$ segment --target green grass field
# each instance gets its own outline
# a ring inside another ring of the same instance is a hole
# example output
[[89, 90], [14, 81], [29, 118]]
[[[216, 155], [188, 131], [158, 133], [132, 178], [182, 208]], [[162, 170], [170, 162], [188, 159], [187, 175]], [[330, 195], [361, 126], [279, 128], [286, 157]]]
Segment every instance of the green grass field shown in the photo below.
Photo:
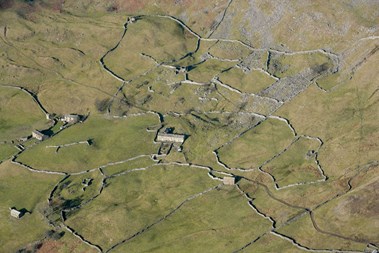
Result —
[[[291, 119], [291, 122], [299, 134], [306, 134], [319, 137], [325, 142], [323, 147], [320, 151], [319, 156], [326, 173], [330, 177], [338, 177], [344, 174], [344, 168], [354, 169], [358, 166], [377, 159], [379, 153], [377, 147], [378, 133], [375, 125], [378, 119], [377, 107], [378, 95], [375, 81], [378, 75], [373, 69], [375, 64], [378, 60], [378, 54], [368, 57], [365, 63], [358, 68], [352, 78], [334, 91], [329, 93], [325, 93], [313, 86], [292, 100], [289, 104], [279, 109], [278, 114]], [[367, 49], [363, 48], [359, 50], [367, 51]]]
[[296, 239], [296, 241], [302, 245], [307, 245], [307, 246], [315, 249], [332, 248], [337, 248], [343, 250], [349, 250], [362, 251], [366, 248], [366, 244], [364, 243], [353, 242], [345, 239], [335, 237], [328, 234], [324, 234], [318, 231], [313, 227], [312, 222], [309, 216], [310, 215], [306, 215], [295, 221], [289, 225], [278, 229], [278, 232], [289, 236]]
[[[2, 10], [2, 18], [0, 22], [1, 27], [7, 26], [7, 23], [12, 23], [12, 27], [8, 27], [6, 39], [0, 39], [0, 60], [1, 64], [0, 73], [0, 84], [16, 85], [24, 87], [36, 93], [44, 106], [49, 112], [58, 114], [71, 113], [86, 113], [90, 110], [95, 109], [94, 98], [103, 99], [109, 97], [119, 83], [103, 70], [98, 62], [100, 58], [107, 50], [115, 45], [122, 35], [122, 22], [126, 19], [125, 15], [105, 14], [88, 17], [75, 16], [68, 13], [57, 13], [47, 9], [38, 7], [23, 18], [13, 10]], [[28, 101], [19, 105], [32, 110], [36, 106], [28, 106]], [[28, 117], [19, 115], [18, 121]], [[12, 110], [12, 107], [7, 107], [7, 110]]]
[[[111, 120], [100, 117], [92, 117], [85, 122], [74, 126], [51, 138], [23, 153], [19, 156], [18, 160], [37, 169], [43, 169], [57, 171], [77, 172], [95, 168], [113, 162], [124, 160], [143, 154], [151, 154], [157, 152], [158, 146], [153, 144], [155, 134], [147, 132], [146, 128], [159, 122], [157, 116], [150, 114], [145, 116], [133, 117], [127, 119]], [[55, 148], [46, 148], [46, 146], [53, 145], [61, 145], [81, 141], [85, 141], [90, 139], [93, 140], [93, 144], [89, 146], [85, 144], [80, 144], [61, 148], [56, 154]]]
[[293, 136], [292, 132], [285, 122], [274, 119], [268, 119], [258, 126], [247, 132], [245, 134], [228, 145], [223, 147], [219, 151], [220, 160], [229, 166], [232, 167], [246, 168], [244, 169], [254, 168], [261, 165], [264, 162], [282, 150], [291, 143]]
[[142, 54], [144, 54], [152, 57], [158, 61], [158, 63], [165, 62], [170, 62], [174, 60], [178, 60], [190, 51], [194, 51], [196, 47], [197, 39], [175, 22], [171, 20], [163, 18], [157, 18], [143, 17], [132, 24], [128, 25], [125, 37], [121, 42], [119, 47], [114, 51], [108, 54], [105, 60], [105, 64], [115, 72], [126, 80], [132, 80], [155, 66], [155, 62]]
[[356, 188], [344, 196], [335, 201], [328, 203], [315, 211], [315, 219], [319, 224], [322, 229], [336, 233], [345, 235], [358, 240], [368, 240], [378, 244], [378, 237], [376, 233], [376, 228], [378, 227], [378, 223], [375, 217], [376, 216], [377, 204], [376, 198], [378, 182], [377, 181], [378, 177], [375, 173], [375, 171], [378, 167], [378, 165], [362, 169], [361, 175], [355, 178], [352, 182]]
[[138, 158], [120, 164], [109, 166], [103, 169], [104, 173], [108, 176], [110, 176], [121, 173], [126, 172], [126, 171], [138, 168], [144, 168], [149, 167], [157, 163], [155, 162], [154, 162], [150, 156], [146, 156]]
[[258, 93], [265, 88], [266, 88], [275, 82], [276, 80], [265, 73], [258, 70], [253, 70], [245, 74], [241, 69], [235, 68], [230, 70], [225, 72], [224, 72], [219, 75], [221, 81], [243, 92], [248, 93]]
[[197, 198], [187, 203], [176, 213], [171, 216], [162, 224], [154, 227], [142, 235], [137, 237], [115, 249], [115, 252], [123, 252], [127, 251], [136, 252], [195, 252], [208, 251], [210, 248], [216, 252], [231, 252], [238, 249], [256, 238], [270, 229], [270, 222], [254, 213], [247, 203], [247, 200], [232, 187], [222, 187], [222, 188], [211, 192]]
[[266, 189], [261, 185], [242, 179], [239, 184], [242, 190], [248, 194], [252, 199], [254, 199], [253, 203], [257, 208], [257, 209], [273, 218], [277, 222], [276, 224], [277, 226], [285, 224], [289, 220], [295, 216], [302, 212], [302, 209], [296, 208], [285, 204], [281, 202], [269, 195]]
[[275, 177], [277, 183], [280, 187], [292, 184], [300, 183], [304, 183], [316, 181], [322, 179], [322, 176], [319, 170], [318, 170], [314, 155], [309, 157], [306, 156], [308, 152], [317, 150], [320, 144], [318, 141], [311, 139], [301, 138], [293, 144], [289, 149], [280, 156], [276, 158], [264, 166], [263, 170], [268, 172]]
[[[374, 1], [297, 2], [243, 1], [179, 1], [115, 0], [93, 1], [0, 0], [0, 252], [36, 253], [139, 252], [207, 252], [297, 253], [316, 250], [373, 252], [379, 250], [377, 214], [378, 206], [378, 92], [378, 4]], [[89, 116], [86, 120], [60, 131], [61, 121], [50, 130], [57, 135], [42, 142], [32, 139], [22, 143], [24, 151], [17, 152], [18, 138], [30, 135], [33, 129], [48, 129], [48, 121], [32, 97], [18, 89], [4, 86], [20, 86], [32, 92], [48, 112], [58, 115], [72, 113]], [[156, 157], [160, 144], [154, 142], [157, 132], [168, 127], [187, 137], [179, 150], [175, 146], [168, 155]], [[32, 212], [18, 220], [10, 217], [9, 207], [23, 208]], [[236, 176], [238, 186], [225, 186], [220, 180], [226, 176]], [[16, 160], [39, 171], [32, 171], [9, 160], [16, 153]], [[317, 167], [318, 162], [325, 174], [324, 178]], [[90, 145], [74, 143], [90, 141]], [[136, 20], [125, 24], [132, 16]], [[71, 233], [65, 224], [76, 232]]]
[[[0, 220], [1, 224], [0, 235], [0, 251], [5, 252], [14, 252], [18, 249], [23, 247], [27, 244], [44, 238], [46, 232], [49, 228], [42, 214], [42, 210], [46, 204], [49, 193], [61, 178], [60, 176], [52, 175], [48, 175], [32, 173], [24, 169], [11, 164], [10, 162], [5, 162], [0, 165]], [[10, 207], [14, 207], [19, 210], [24, 208], [32, 214], [25, 214], [21, 219], [17, 219], [10, 216]], [[21, 233], [23, 236], [19, 236]]]
[[31, 130], [46, 127], [46, 122], [44, 113], [39, 109], [37, 105], [32, 99], [29, 95], [19, 90], [13, 88], [1, 87], [0, 85], [0, 140], [4, 141], [8, 140], [9, 141], [17, 138], [26, 136], [31, 135]]
[[17, 149], [13, 146], [8, 144], [1, 144], [0, 147], [0, 161], [7, 159], [14, 154], [17, 153]]
[[[102, 194], [92, 202], [85, 206], [77, 213], [69, 214], [67, 224], [72, 227], [85, 237], [106, 249], [131, 236], [170, 212], [191, 195], [199, 193], [218, 184], [220, 182], [213, 181], [206, 176], [207, 171], [183, 166], [155, 166], [146, 171], [139, 171], [133, 172], [117, 177], [111, 178], [107, 180], [107, 186]], [[99, 231], [94, 234], [93, 231]]]

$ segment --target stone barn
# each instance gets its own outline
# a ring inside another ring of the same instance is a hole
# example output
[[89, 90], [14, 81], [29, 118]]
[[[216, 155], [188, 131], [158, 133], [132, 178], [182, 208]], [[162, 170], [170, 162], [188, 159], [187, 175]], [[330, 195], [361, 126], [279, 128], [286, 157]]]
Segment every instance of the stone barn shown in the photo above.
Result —
[[10, 215], [13, 217], [18, 219], [22, 217], [22, 212], [17, 210], [18, 209], [12, 208], [10, 210]]
[[40, 141], [42, 141], [48, 138], [48, 136], [42, 133], [37, 130], [33, 130], [35, 131], [32, 131], [32, 137]]
[[81, 119], [82, 118], [78, 115], [74, 114], [65, 114], [67, 115], [62, 115], [64, 116], [60, 119], [63, 121], [67, 123], [73, 124], [79, 122]]
[[159, 142], [166, 142], [179, 143], [183, 143], [185, 139], [185, 135], [180, 134], [166, 133], [158, 133], [156, 141], [157, 140]]

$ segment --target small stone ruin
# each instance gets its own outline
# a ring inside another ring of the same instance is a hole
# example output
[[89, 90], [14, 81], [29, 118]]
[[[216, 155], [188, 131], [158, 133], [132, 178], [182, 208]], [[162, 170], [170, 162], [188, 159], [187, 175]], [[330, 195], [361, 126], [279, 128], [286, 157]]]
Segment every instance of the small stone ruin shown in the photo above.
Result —
[[236, 181], [236, 178], [232, 176], [226, 176], [228, 177], [224, 177], [223, 180], [223, 184], [226, 185], [235, 185]]

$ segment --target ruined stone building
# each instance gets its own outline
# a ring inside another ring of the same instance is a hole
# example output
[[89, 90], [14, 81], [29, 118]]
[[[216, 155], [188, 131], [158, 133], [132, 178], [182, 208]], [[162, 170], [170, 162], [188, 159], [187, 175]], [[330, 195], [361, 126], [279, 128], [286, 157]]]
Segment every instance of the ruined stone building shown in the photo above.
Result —
[[53, 120], [55, 116], [56, 115], [47, 113], [46, 115], [46, 119], [49, 120]]
[[35, 131], [32, 131], [32, 137], [40, 141], [42, 141], [48, 138], [48, 136], [42, 133], [37, 130], [33, 130]]
[[19, 140], [21, 142], [26, 142], [30, 137], [31, 136], [26, 136], [24, 137], [20, 137]]
[[226, 185], [235, 185], [236, 181], [235, 177], [224, 177], [223, 180], [223, 184]]
[[82, 119], [81, 118], [79, 115], [73, 114], [65, 114], [67, 115], [63, 115], [63, 118], [62, 116], [61, 121], [63, 121], [67, 123], [73, 124], [78, 122]]

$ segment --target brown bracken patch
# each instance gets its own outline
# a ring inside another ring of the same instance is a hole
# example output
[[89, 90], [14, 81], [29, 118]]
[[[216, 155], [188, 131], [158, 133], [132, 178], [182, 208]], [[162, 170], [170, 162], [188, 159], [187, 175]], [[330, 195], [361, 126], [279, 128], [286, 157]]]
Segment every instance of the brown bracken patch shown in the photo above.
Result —
[[41, 248], [38, 249], [37, 253], [44, 253], [57, 252], [64, 244], [61, 242], [53, 240], [47, 240], [45, 241], [44, 241], [41, 247]]

